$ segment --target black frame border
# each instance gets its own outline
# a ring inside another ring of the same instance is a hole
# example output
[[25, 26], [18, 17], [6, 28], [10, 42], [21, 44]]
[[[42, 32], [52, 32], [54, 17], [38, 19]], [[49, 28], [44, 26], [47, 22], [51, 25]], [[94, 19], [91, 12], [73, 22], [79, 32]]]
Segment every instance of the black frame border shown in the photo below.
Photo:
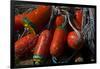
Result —
[[[96, 15], [97, 11], [97, 6], [95, 5], [89, 5], [75, 4], [61, 3], [54, 3], [50, 2], [52, 3], [48, 2], [43, 2], [29, 1], [23, 1], [11, 0], [10, 10], [11, 12], [10, 13], [11, 17], [10, 15], [11, 20], [10, 18], [11, 22], [10, 20], [10, 45], [11, 47], [10, 48], [11, 52], [10, 50], [11, 55], [10, 62], [10, 68], [24, 68], [37, 67], [43, 67], [56, 66], [60, 66], [64, 65], [62, 66], [67, 65], [76, 65], [79, 64], [77, 65], [86, 64], [90, 64], [97, 63], [97, 21], [96, 23], [97, 19], [96, 16], [97, 18], [97, 13]], [[95, 47], [96, 45], [95, 52], [95, 56], [96, 60], [94, 62], [82, 63], [77, 63], [73, 64], [75, 63], [67, 64], [66, 63], [60, 64], [56, 64], [44, 65], [40, 65], [36, 66], [30, 65], [16, 66], [15, 65], [15, 59], [14, 61], [15, 57], [14, 56], [15, 54], [14, 49], [15, 51], [14, 46], [14, 41], [13, 43], [14, 37], [14, 16], [15, 12], [14, 14], [15, 6], [15, 4], [18, 2], [26, 3], [33, 4], [37, 4], [41, 5], [39, 4], [49, 5], [53, 5], [57, 6], [55, 5], [64, 6], [68, 6], [77, 7], [81, 7], [94, 8], [95, 10]]]

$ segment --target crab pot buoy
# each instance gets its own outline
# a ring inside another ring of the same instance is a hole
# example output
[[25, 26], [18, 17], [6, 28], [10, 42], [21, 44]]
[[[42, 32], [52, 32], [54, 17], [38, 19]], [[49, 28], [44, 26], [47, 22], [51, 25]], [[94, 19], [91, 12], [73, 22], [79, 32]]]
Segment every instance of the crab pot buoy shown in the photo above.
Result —
[[36, 36], [33, 34], [29, 34], [21, 38], [15, 42], [15, 54], [18, 59], [25, 59], [31, 55], [32, 55], [31, 49], [32, 50], [34, 48], [38, 38], [38, 36]]
[[59, 56], [63, 55], [64, 50], [65, 46], [64, 48], [65, 40], [64, 39], [66, 35], [66, 16], [63, 16], [64, 20], [59, 20], [60, 23], [63, 23], [61, 25], [56, 27], [53, 37], [50, 48], [50, 54], [55, 57], [61, 57]]
[[75, 12], [75, 20], [74, 21], [77, 29], [81, 30], [82, 22], [82, 14], [83, 16], [82, 11], [81, 9], [77, 9]]
[[35, 47], [34, 53], [32, 54], [34, 54], [33, 57], [33, 64], [37, 65], [44, 64], [44, 63], [50, 55], [50, 51], [49, 51], [51, 39], [51, 34], [49, 30], [45, 30], [42, 32], [41, 33], [38, 39], [37, 43]]
[[[37, 8], [26, 14], [24, 16], [22, 15], [15, 16], [15, 29], [18, 30], [22, 27], [24, 27], [25, 24], [29, 24], [30, 25], [34, 28], [37, 28], [41, 30], [41, 29], [43, 26], [44, 24], [45, 26], [46, 22], [47, 24], [50, 18], [51, 12], [51, 7], [49, 6], [43, 5], [39, 5]], [[27, 22], [26, 23], [26, 21], [27, 21]]]
[[83, 43], [81, 38], [79, 38], [79, 37], [75, 31], [71, 31], [70, 33], [69, 31], [67, 38], [67, 42], [69, 47], [75, 49], [76, 50], [81, 48]]

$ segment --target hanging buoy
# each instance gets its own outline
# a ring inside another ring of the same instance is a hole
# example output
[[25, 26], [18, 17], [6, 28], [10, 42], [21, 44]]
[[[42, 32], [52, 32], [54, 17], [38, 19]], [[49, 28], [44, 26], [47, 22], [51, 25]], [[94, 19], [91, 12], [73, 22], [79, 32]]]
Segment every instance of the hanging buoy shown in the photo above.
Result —
[[64, 51], [64, 39], [66, 35], [66, 30], [65, 32], [66, 28], [65, 30], [66, 22], [66, 15], [63, 22], [61, 19], [61, 21], [59, 20], [62, 24], [56, 28], [54, 33], [52, 42], [51, 43], [50, 50], [50, 54], [53, 56], [57, 57], [61, 56]]
[[82, 15], [83, 17], [82, 10], [81, 9], [77, 9], [75, 12], [75, 21], [74, 21], [77, 29], [80, 30], [81, 30], [82, 24]]
[[[25, 21], [28, 20], [26, 21], [30, 23], [27, 24], [29, 24], [33, 26], [31, 27], [35, 26], [33, 27], [41, 29], [43, 26], [44, 25], [47, 23], [48, 23], [51, 13], [51, 7], [49, 6], [41, 5], [37, 7], [37, 8], [30, 12], [24, 15], [25, 16], [20, 15], [16, 15], [15, 18], [15, 30], [18, 30], [23, 27], [26, 23]], [[31, 24], [31, 23], [32, 23], [33, 24]]]
[[67, 42], [70, 48], [76, 49], [76, 50], [81, 48], [83, 43], [82, 37], [80, 32], [73, 26], [70, 20], [69, 13], [67, 11], [68, 18], [68, 22], [71, 27], [72, 27], [73, 31], [69, 32], [67, 38]]

